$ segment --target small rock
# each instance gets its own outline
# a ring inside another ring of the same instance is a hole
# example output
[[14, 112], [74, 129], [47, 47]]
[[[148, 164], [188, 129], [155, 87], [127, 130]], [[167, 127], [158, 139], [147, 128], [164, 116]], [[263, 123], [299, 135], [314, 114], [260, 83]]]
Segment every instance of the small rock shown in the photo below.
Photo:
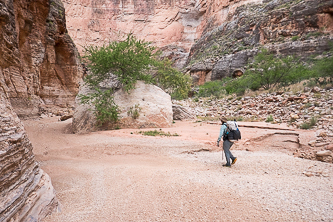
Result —
[[316, 93], [321, 91], [321, 88], [317, 87], [313, 87], [315, 88], [312, 88], [311, 92], [312, 92]]
[[316, 156], [320, 157], [329, 156], [333, 153], [332, 152], [328, 150], [323, 150], [325, 151], [318, 151], [316, 154]]
[[316, 142], [316, 140], [313, 140], [309, 142], [308, 145], [313, 146], [311, 147], [315, 146]]
[[64, 115], [60, 117], [60, 121], [64, 121], [73, 117], [73, 115]]
[[311, 172], [304, 172], [304, 175], [308, 177], [311, 177], [315, 175]]
[[333, 144], [329, 144], [326, 148], [326, 150], [328, 150], [333, 151]]
[[317, 147], [321, 147], [329, 145], [329, 143], [318, 143], [314, 145]]
[[327, 133], [325, 132], [319, 132], [321, 133], [317, 136], [320, 137], [327, 137]]

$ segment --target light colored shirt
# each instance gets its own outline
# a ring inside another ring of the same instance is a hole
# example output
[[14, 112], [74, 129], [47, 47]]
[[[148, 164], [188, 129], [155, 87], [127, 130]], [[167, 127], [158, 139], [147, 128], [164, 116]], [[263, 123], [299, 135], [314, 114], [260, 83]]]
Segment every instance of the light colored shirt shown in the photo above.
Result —
[[224, 138], [222, 137], [226, 134], [227, 130], [227, 126], [225, 122], [221, 127], [220, 129], [220, 133], [217, 141], [218, 142], [222, 139], [220, 138]]

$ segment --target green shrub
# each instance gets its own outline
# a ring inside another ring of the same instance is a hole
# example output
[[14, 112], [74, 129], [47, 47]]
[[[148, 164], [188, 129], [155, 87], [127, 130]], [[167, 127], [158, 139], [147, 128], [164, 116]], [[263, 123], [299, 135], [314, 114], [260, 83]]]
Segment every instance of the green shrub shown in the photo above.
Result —
[[141, 109], [139, 106], [139, 104], [137, 104], [133, 107], [130, 107], [129, 112], [128, 110], [127, 115], [132, 117], [133, 119], [137, 119], [139, 117]]
[[140, 131], [137, 133], [147, 136], [168, 136], [166, 137], [175, 136], [180, 136], [180, 135], [176, 133], [172, 134], [169, 132], [166, 133], [160, 129], [158, 132], [158, 130], [150, 131]]
[[208, 97], [213, 96], [217, 98], [221, 98], [225, 93], [225, 91], [221, 81], [209, 81], [211, 82], [206, 82], [206, 83], [200, 86], [199, 87], [198, 97]]
[[317, 121], [317, 119], [315, 117], [311, 117], [310, 121], [309, 122], [305, 122], [302, 124], [300, 126], [301, 129], [310, 129], [314, 126], [316, 125]]
[[273, 116], [272, 115], [269, 115], [268, 117], [267, 115], [266, 122], [273, 122], [274, 120]]
[[258, 53], [255, 57], [253, 65], [253, 69], [250, 69], [245, 72], [246, 76], [248, 76], [247, 80], [250, 89], [255, 90], [259, 89], [261, 86], [265, 89], [269, 89], [276, 86], [283, 86], [298, 82], [302, 79], [301, 77], [304, 73], [306, 69], [298, 60], [298, 59], [292, 56], [287, 56], [282, 58], [276, 57], [271, 53], [266, 50], [262, 50], [262, 52]]
[[294, 36], [290, 39], [293, 41], [297, 41], [299, 38], [299, 36]]
[[309, 123], [305, 122], [301, 124], [300, 127], [302, 129], [310, 129], [311, 128]]

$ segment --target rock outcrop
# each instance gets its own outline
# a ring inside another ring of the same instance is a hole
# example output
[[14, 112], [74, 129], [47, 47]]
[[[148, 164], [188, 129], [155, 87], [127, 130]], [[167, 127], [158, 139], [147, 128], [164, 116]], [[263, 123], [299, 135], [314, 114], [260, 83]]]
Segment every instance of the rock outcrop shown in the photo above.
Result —
[[271, 52], [282, 55], [295, 55], [306, 59], [312, 55], [318, 55], [330, 50], [330, 45], [333, 41], [333, 2], [330, 0], [313, 0], [303, 1], [281, 0], [264, 0], [249, 4], [244, 5], [237, 7], [230, 5], [221, 10], [225, 12], [224, 19], [211, 19], [205, 25], [203, 34], [191, 49], [187, 68], [193, 77], [195, 83], [200, 85], [209, 80], [219, 80], [225, 77], [234, 77], [244, 70], [246, 70], [261, 47], [265, 47]]
[[176, 120], [182, 120], [191, 119], [195, 119], [195, 117], [193, 113], [188, 109], [180, 105], [176, 104], [174, 104], [173, 106], [172, 104], [173, 115], [173, 119]]
[[254, 2], [263, 2], [260, 0], [239, 0], [235, 1], [221, 0], [159, 0], [107, 1], [87, 0], [63, 0], [66, 11], [67, 22], [69, 33], [73, 38], [75, 43], [79, 46], [79, 50], [82, 51], [82, 46], [89, 45], [100, 45], [119, 38], [118, 33], [133, 33], [139, 38], [151, 42], [165, 52], [165, 56], [174, 60], [178, 68], [184, 67], [190, 49], [197, 39], [199, 39], [206, 28], [224, 22], [229, 12], [234, 10], [239, 6]]
[[[90, 105], [82, 104], [77, 107], [74, 114], [72, 126], [74, 133], [83, 133], [93, 131], [98, 129], [131, 128], [170, 127], [172, 123], [173, 119], [171, 96], [158, 87], [153, 85], [147, 84], [141, 81], [137, 81], [135, 88], [128, 93], [122, 89], [119, 89], [113, 94], [115, 103], [119, 108], [119, 114], [120, 120], [116, 123], [105, 124], [101, 127], [97, 127], [96, 119], [93, 112], [94, 108]], [[83, 86], [79, 94], [84, 94], [90, 92]]]
[[64, 4], [67, 10], [69, 33], [78, 45], [100, 45], [111, 40], [119, 38], [118, 31], [125, 33], [133, 32], [138, 37], [152, 42], [155, 46], [159, 47], [164, 51], [163, 56], [174, 60], [177, 67], [182, 69], [185, 65], [193, 77], [194, 83], [200, 85], [207, 81], [218, 80], [227, 76], [239, 76], [245, 71], [260, 47], [267, 47], [270, 51], [284, 55], [296, 54], [305, 58], [313, 54], [320, 54], [330, 49], [329, 42], [332, 42], [333, 21], [332, 0], [309, 0], [305, 1], [281, 0], [210, 0], [160, 1], [156, 0], [146, 1], [139, 0], [129, 1], [101, 1], [65, 0]]
[[40, 168], [36, 161], [32, 152], [32, 145], [29, 140], [22, 124], [17, 116], [14, 112], [4, 92], [0, 89], [0, 123], [1, 127], [0, 134], [0, 221], [40, 221], [58, 207], [58, 203], [55, 197], [55, 192], [51, 183], [49, 176], [44, 172]]
[[77, 50], [66, 29], [65, 14], [64, 8], [60, 0], [40, 0], [34, 1], [16, 0], [0, 0], [0, 126], [0, 221], [40, 221], [57, 207], [58, 203], [49, 176], [40, 168], [33, 155], [32, 146], [18, 117], [29, 117], [38, 115], [42, 112], [46, 112], [53, 107], [72, 107], [79, 87], [78, 83], [82, 76], [82, 70]]
[[26, 1], [22, 0], [14, 1], [13, 0], [5, 1], [1, 0], [0, 24], [0, 85], [8, 96], [15, 111], [20, 117], [38, 115], [40, 107], [50, 106], [54, 105], [64, 107], [70, 107], [74, 105], [74, 100], [79, 88], [78, 82], [82, 77], [82, 70], [77, 50], [66, 29], [65, 14], [64, 8], [60, 0], [42, 1]]

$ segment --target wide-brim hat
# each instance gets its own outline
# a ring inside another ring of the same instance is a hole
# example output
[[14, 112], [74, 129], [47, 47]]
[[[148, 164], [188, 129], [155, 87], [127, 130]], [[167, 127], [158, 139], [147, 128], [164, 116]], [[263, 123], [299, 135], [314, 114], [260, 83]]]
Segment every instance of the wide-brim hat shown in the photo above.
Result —
[[226, 117], [220, 117], [220, 120], [223, 122], [227, 122], [228, 121]]

